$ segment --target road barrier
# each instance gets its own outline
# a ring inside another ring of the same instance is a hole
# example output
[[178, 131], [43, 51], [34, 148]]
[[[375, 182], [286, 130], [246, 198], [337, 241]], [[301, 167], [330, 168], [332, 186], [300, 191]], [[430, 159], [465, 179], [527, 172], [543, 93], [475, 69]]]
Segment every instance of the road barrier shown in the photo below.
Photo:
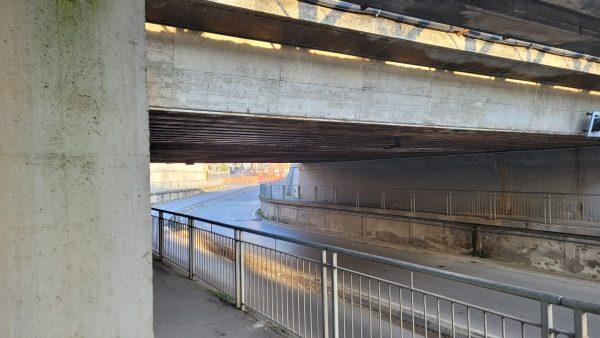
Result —
[[151, 200], [151, 204], [169, 202], [169, 201], [194, 195], [209, 191], [219, 190], [231, 185], [256, 185], [262, 182], [274, 182], [280, 180], [283, 172], [277, 171], [277, 173], [244, 173], [220, 175], [214, 175], [208, 179], [202, 180], [186, 180], [178, 181], [150, 182]]
[[[249, 308], [302, 337], [512, 337], [532, 338], [543, 337], [569, 337], [582, 338], [600, 335], [600, 304], [593, 303], [424, 266], [335, 246], [328, 245], [153, 208], [152, 213], [152, 251], [159, 259], [167, 260], [188, 272], [189, 279], [198, 278], [211, 285], [235, 301], [237, 308]], [[361, 270], [360, 266], [373, 266], [379, 264], [385, 268], [380, 271], [392, 271], [391, 277], [379, 276]], [[467, 300], [454, 295], [457, 289], [467, 287]], [[435, 284], [445, 291], [433, 291]]]
[[260, 188], [260, 196], [265, 199], [301, 201], [305, 202], [396, 210], [461, 216], [465, 216], [533, 222], [548, 224], [568, 224], [577, 223], [586, 225], [597, 226], [600, 221], [600, 195], [497, 191], [453, 190], [404, 188], [358, 187], [286, 186], [270, 184], [262, 184]]
[[199, 180], [168, 181], [162, 182], [150, 182], [150, 186], [151, 194], [155, 195], [188, 190], [209, 190], [216, 189], [224, 185], [224, 180], [221, 178], [215, 178], [217, 179]]

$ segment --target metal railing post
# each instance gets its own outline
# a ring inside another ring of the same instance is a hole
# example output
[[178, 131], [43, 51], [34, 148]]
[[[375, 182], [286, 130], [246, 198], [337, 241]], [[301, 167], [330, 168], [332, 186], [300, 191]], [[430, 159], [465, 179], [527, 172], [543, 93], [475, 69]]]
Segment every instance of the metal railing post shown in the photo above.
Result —
[[194, 225], [194, 221], [192, 218], [188, 218], [188, 229], [189, 233], [188, 252], [188, 278], [193, 280], [194, 272], [193, 273], [194, 265], [194, 230], [193, 232]]
[[243, 303], [243, 274], [242, 255], [241, 234], [241, 230], [234, 230], [235, 250], [235, 270], [236, 292], [236, 307], [241, 310]]
[[546, 302], [542, 301], [540, 302], [541, 314], [541, 332], [543, 338], [554, 338], [555, 336], [552, 331], [553, 325], [553, 305]]
[[493, 219], [497, 219], [497, 205], [498, 201], [497, 194], [495, 191], [493, 194]]
[[411, 211], [414, 212], [416, 211], [416, 205], [415, 188], [411, 189], [411, 193], [410, 197], [411, 201]]
[[158, 255], [160, 260], [164, 259], [163, 258], [164, 252], [164, 214], [161, 210], [159, 213], [159, 248]]
[[317, 200], [317, 186], [314, 186], [314, 196], [313, 200], [316, 204]]
[[321, 266], [322, 264], [321, 281], [322, 301], [323, 323], [323, 338], [329, 338], [329, 324], [328, 301], [328, 296], [327, 273], [327, 251], [322, 249]]
[[359, 188], [357, 185], [356, 190], [356, 207], [360, 207], [360, 197]]
[[339, 338], [339, 320], [338, 315], [339, 317], [338, 310], [338, 281], [337, 277], [338, 273], [337, 264], [337, 253], [333, 251], [332, 256], [332, 288], [333, 298], [332, 307], [333, 315], [333, 330], [334, 338]]
[[450, 215], [450, 207], [449, 202], [450, 198], [449, 194], [449, 190], [446, 190], [446, 214], [449, 215]]
[[333, 204], [336, 205], [337, 205], [337, 187], [334, 186], [333, 189], [333, 196], [334, 196], [333, 200]]
[[493, 194], [491, 191], [489, 194], [489, 208], [490, 206], [489, 213], [490, 219], [492, 219], [494, 218], [492, 204], [493, 206]]
[[545, 199], [546, 198], [542, 198], [543, 209], [544, 217], [544, 224], [546, 224], [548, 223], [547, 218], [547, 207], [548, 205]]
[[581, 310], [575, 309], [574, 312], [574, 324], [575, 338], [589, 338], [588, 329], [587, 317], [587, 313], [586, 313]]
[[384, 188], [381, 188], [381, 208], [385, 210], [386, 208], [385, 190]]
[[[415, 310], [414, 299], [414, 272], [410, 270], [410, 296], [411, 312], [412, 318], [411, 322], [412, 326], [412, 335], [414, 338], [415, 334], [415, 313], [414, 308]], [[369, 289], [369, 293], [370, 295], [370, 291]], [[402, 311], [402, 310], [403, 309], [399, 310]]]
[[301, 193], [301, 187], [302, 186], [298, 185], [298, 200], [300, 201], [302, 200]]
[[551, 194], [548, 194], [548, 216], [549, 224], [552, 224], [552, 213]]
[[585, 214], [585, 207], [584, 209], [585, 204], [583, 199], [581, 195], [578, 194], [576, 200], [576, 206], [577, 214], [576, 219], [579, 220], [585, 220], [584, 216]]

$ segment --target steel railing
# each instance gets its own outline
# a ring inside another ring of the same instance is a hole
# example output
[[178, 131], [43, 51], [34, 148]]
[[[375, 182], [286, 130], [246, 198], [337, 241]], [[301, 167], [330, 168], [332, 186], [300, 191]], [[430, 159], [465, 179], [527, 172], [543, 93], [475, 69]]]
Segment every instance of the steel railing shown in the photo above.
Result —
[[600, 195], [523, 192], [455, 190], [404, 188], [359, 187], [286, 186], [267, 184], [262, 184], [260, 188], [260, 198], [278, 200], [292, 200], [327, 204], [409, 211], [461, 216], [481, 217], [491, 219], [500, 219], [537, 222], [548, 224], [567, 224], [575, 222], [594, 224], [600, 222]]
[[[227, 224], [188, 215], [152, 208], [152, 250], [161, 259], [168, 260], [188, 272], [190, 278], [198, 278], [212, 285], [233, 301], [238, 308], [248, 307], [302, 337], [441, 337], [590, 337], [591, 330], [598, 330], [600, 304], [593, 303], [437, 269], [339, 247]], [[379, 276], [367, 270], [377, 264], [386, 267], [377, 271], [395, 269], [390, 277]], [[468, 292], [459, 298], [457, 290], [466, 288]], [[431, 291], [434, 284], [440, 286], [442, 291]]]
[[207, 190], [214, 189], [220, 187], [224, 185], [224, 180], [221, 178], [209, 178], [211, 179], [199, 180], [192, 180], [172, 181], [154, 182], [150, 182], [150, 190], [153, 195], [190, 190]]
[[203, 193], [205, 191], [202, 189], [186, 189], [182, 190], [179, 190], [167, 192], [151, 193], [151, 204], [156, 204], [165, 203], [177, 199], [189, 197], [194, 195]]
[[150, 182], [151, 200], [151, 204], [168, 202], [173, 200], [187, 197], [220, 188], [226, 185], [224, 179], [216, 177], [212, 177], [204, 180], [190, 180], [174, 181], [154, 182]]

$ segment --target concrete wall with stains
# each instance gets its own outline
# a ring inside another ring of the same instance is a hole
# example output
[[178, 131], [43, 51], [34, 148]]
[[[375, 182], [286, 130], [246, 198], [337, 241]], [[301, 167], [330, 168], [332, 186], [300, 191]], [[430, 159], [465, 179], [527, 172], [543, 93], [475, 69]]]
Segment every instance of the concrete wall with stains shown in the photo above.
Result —
[[0, 13], [0, 173], [0, 268], [0, 337], [152, 337], [152, 283], [149, 206], [149, 160], [148, 119], [145, 80], [144, 1], [97, 0], [91, 1], [58, 0], [54, 1], [31, 1], [10, 0], [2, 2]]
[[600, 178], [597, 171], [600, 166], [600, 147], [538, 151], [531, 151], [432, 157], [346, 162], [310, 163], [298, 165], [299, 184], [305, 186], [351, 186], [406, 187], [440, 189], [455, 189], [563, 193], [577, 193], [600, 194]]
[[262, 200], [261, 209], [266, 217], [284, 223], [320, 232], [327, 232], [350, 239], [389, 244], [408, 245], [447, 253], [469, 255], [474, 254], [501, 262], [596, 279], [600, 278], [600, 237], [578, 236], [556, 232], [552, 234], [546, 231], [531, 230], [524, 224], [522, 229], [483, 226], [439, 220], [428, 220], [373, 213], [342, 210], [326, 207], [320, 207], [314, 204], [306, 205], [283, 202]]
[[574, 92], [556, 89], [551, 86], [513, 83], [500, 79], [479, 78], [448, 71], [401, 66], [384, 61], [330, 53], [321, 51], [165, 26], [147, 24], [148, 91], [150, 106], [180, 109], [333, 120], [461, 128], [580, 134], [585, 125], [587, 112], [600, 107], [600, 97], [586, 92]]
[[[597, 172], [600, 167], [600, 147], [585, 148], [430, 157], [384, 160], [298, 164], [298, 184], [305, 186], [351, 186], [402, 187], [536, 192], [600, 194], [600, 179]], [[554, 236], [545, 237], [546, 229], [540, 225], [537, 232], [505, 231], [506, 226], [513, 227], [517, 224], [495, 224], [481, 220], [478, 253], [493, 259], [547, 270], [572, 273], [595, 278], [600, 277], [600, 242], [598, 237], [583, 231], [575, 240], [564, 240], [567, 235], [558, 230]], [[465, 228], [448, 225], [456, 223], [435, 220], [424, 225], [415, 219], [375, 217], [356, 211], [343, 217], [360, 219], [365, 225], [364, 232], [357, 238], [410, 245], [456, 253], [467, 253], [474, 250], [473, 226]], [[311, 210], [312, 219], [318, 220], [322, 229], [332, 231], [327, 221], [335, 211]], [[295, 217], [287, 218], [282, 221], [303, 225], [305, 221], [304, 210]], [[276, 217], [279, 211], [275, 208], [292, 208], [282, 205], [277, 207], [267, 207], [271, 217]], [[532, 223], [524, 223], [521, 228], [536, 228]], [[338, 188], [338, 195], [345, 190]], [[579, 226], [587, 227], [591, 225], [586, 223]]]

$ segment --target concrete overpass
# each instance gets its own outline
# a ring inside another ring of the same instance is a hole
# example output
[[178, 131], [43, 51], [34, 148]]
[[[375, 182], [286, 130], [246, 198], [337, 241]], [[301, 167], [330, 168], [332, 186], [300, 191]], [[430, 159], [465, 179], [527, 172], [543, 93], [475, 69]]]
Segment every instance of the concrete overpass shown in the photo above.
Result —
[[[555, 85], [515, 78], [480, 74], [484, 69], [467, 62], [469, 72], [436, 68], [288, 45], [277, 42], [253, 40], [206, 32], [149, 24], [148, 29], [148, 83], [150, 112], [152, 161], [218, 161], [223, 158], [252, 160], [309, 162], [488, 152], [493, 151], [546, 149], [597, 145], [599, 141], [586, 138], [583, 131], [588, 120], [586, 113], [600, 105], [600, 92], [565, 86], [561, 79], [582, 76], [587, 80], [595, 77], [594, 70], [599, 64], [589, 61], [586, 72], [574, 71], [565, 65], [574, 64], [574, 59], [551, 66], [541, 66], [540, 60], [552, 59], [555, 55], [547, 54], [533, 60], [517, 61], [523, 69], [547, 68], [570, 75], [559, 76]], [[488, 52], [497, 48], [512, 51], [516, 48], [499, 45], [477, 52], [467, 52], [489, 60], [498, 60]], [[386, 23], [400, 28], [401, 24], [382, 19]], [[341, 19], [355, 14], [339, 12]], [[586, 82], [577, 82], [578, 87], [586, 87]], [[456, 38], [443, 33], [448, 40]], [[453, 55], [443, 55], [450, 61]]]
[[[600, 64], [593, 58], [552, 53], [538, 49], [480, 40], [468, 33], [458, 34], [383, 18], [291, 1], [148, 1], [146, 10], [149, 21], [180, 27], [144, 30], [144, 7], [142, 1], [103, 1], [9, 2], [0, 13], [0, 95], [4, 102], [0, 107], [1, 217], [0, 255], [7, 258], [0, 279], [0, 336], [152, 336], [151, 260], [148, 173], [148, 161], [194, 161], [259, 160], [317, 162], [436, 155], [472, 154], [474, 163], [486, 157], [475, 153], [494, 152], [482, 171], [503, 179], [485, 181], [465, 175], [452, 157], [443, 157], [436, 177], [450, 177], [456, 186], [479, 183], [483, 190], [499, 181], [527, 191], [541, 172], [548, 181], [533, 183], [575, 193], [597, 191], [598, 142], [584, 138], [585, 113], [599, 107]], [[329, 169], [319, 162], [300, 169], [313, 180], [325, 179]], [[356, 162], [345, 183], [354, 184], [370, 170], [369, 162]], [[402, 176], [402, 168], [385, 161], [386, 177]], [[426, 184], [432, 176], [423, 172], [413, 183]], [[500, 151], [531, 150], [527, 153], [496, 154]]]
[[[300, 162], [297, 184], [304, 189], [335, 187], [340, 191], [356, 191], [357, 187], [374, 187], [378, 198], [381, 188], [395, 188], [466, 190], [461, 194], [474, 194], [480, 190], [516, 194], [524, 191], [545, 194], [595, 195], [600, 192], [596, 174], [600, 155], [599, 140], [586, 137], [587, 112], [600, 105], [598, 91], [589, 88], [586, 81], [595, 78], [596, 60], [588, 57], [585, 68], [577, 67], [582, 58], [529, 48], [534, 58], [521, 58], [522, 47], [479, 40], [473, 36], [460, 35], [346, 10], [298, 2], [240, 1], [193, 1], [180, 3], [190, 15], [174, 17], [175, 7], [150, 2], [150, 20], [179, 26], [148, 24], [148, 80], [150, 112], [151, 160], [182, 162], [231, 160]], [[559, 271], [579, 273], [562, 262], [584, 261], [592, 256], [577, 254], [581, 251], [600, 253], [596, 244], [562, 242], [569, 234], [563, 227], [539, 225], [532, 221], [509, 225], [518, 232], [504, 235], [507, 240], [490, 251], [494, 254]], [[340, 233], [364, 233], [365, 214], [373, 210], [340, 210], [340, 206], [291, 205], [276, 201], [264, 204], [265, 215], [278, 220], [287, 219], [292, 224], [308, 224], [323, 229], [335, 228]], [[457, 230], [446, 223], [433, 229], [429, 218], [424, 233], [433, 233], [420, 239], [428, 247], [442, 241], [444, 250], [452, 251], [451, 238], [464, 239], [474, 233], [470, 226]], [[394, 222], [375, 221], [374, 238], [395, 238], [407, 235], [416, 223], [404, 219]], [[418, 63], [403, 63], [415, 56], [415, 49], [435, 54], [438, 59], [419, 59]], [[321, 49], [330, 33], [345, 35], [345, 45], [330, 44]], [[378, 55], [372, 41], [385, 41], [385, 48], [396, 52]], [[530, 213], [539, 213], [550, 203], [527, 203]], [[510, 70], [497, 72], [487, 66], [502, 63], [510, 63]], [[499, 225], [491, 227], [491, 243], [495, 243]], [[566, 212], [573, 215], [583, 208], [574, 204]], [[539, 76], [548, 72], [561, 72], [560, 76]], [[587, 276], [595, 276], [600, 272], [593, 268]], [[540, 236], [545, 230], [552, 233], [551, 237]], [[528, 252], [518, 259], [514, 252]], [[483, 220], [475, 220], [475, 228], [483, 224]], [[262, 29], [246, 30], [259, 24]], [[538, 233], [522, 234], [535, 228]], [[426, 219], [429, 215], [409, 215]], [[338, 216], [349, 211], [358, 214]], [[485, 48], [468, 48], [482, 44]], [[440, 200], [447, 204], [446, 194]], [[481, 63], [470, 62], [476, 57]]]
[[600, 52], [600, 5], [598, 1], [524, 0], [492, 1], [478, 0], [459, 0], [443, 1], [439, 0], [419, 1], [350, 0], [350, 2], [362, 5], [462, 27], [499, 34], [505, 37], [512, 37], [598, 56]]
[[[482, 74], [588, 89], [598, 88], [596, 77], [589, 75], [598, 74], [597, 59], [590, 55], [556, 53], [545, 47], [532, 45], [529, 41], [522, 44], [509, 43], [505, 38], [497, 40], [486, 36], [481, 32], [452, 28], [417, 20], [408, 21], [403, 18], [375, 16], [378, 13], [359, 13], [342, 6], [330, 7], [292, 0], [274, 1], [220, 0], [147, 0], [147, 21], [162, 24], [308, 48], [312, 48], [365, 57]], [[546, 36], [555, 36], [548, 30]]]
[[[584, 89], [598, 64], [593, 58], [586, 59], [586, 68], [572, 67], [583, 59], [529, 48], [536, 58], [521, 58], [522, 47], [485, 41], [397, 21], [330, 7], [290, 1], [279, 7], [279, 2], [193, 1], [183, 3], [189, 16], [170, 16], [171, 7], [150, 7], [151, 20], [180, 26], [147, 24], [151, 152], [152, 161], [218, 161], [224, 158], [254, 161], [299, 161], [298, 189], [336, 187], [342, 199], [360, 198], [341, 194], [368, 186], [379, 197], [381, 188], [463, 189], [462, 195], [490, 191], [513, 195], [522, 192], [576, 196], [600, 193], [596, 174], [600, 149], [598, 140], [586, 137], [587, 112], [600, 105], [598, 90]], [[580, 273], [563, 262], [586, 261], [576, 266], [593, 265], [600, 247], [588, 242], [567, 243], [561, 240], [573, 234], [558, 226], [536, 225], [537, 221], [511, 222], [514, 233], [503, 233], [504, 242], [495, 237], [504, 226], [492, 225], [489, 238], [491, 255], [557, 271]], [[288, 202], [279, 200], [263, 203], [266, 216], [295, 225], [306, 225], [360, 237], [369, 232], [368, 210]], [[451, 253], [453, 238], [469, 247], [463, 251], [472, 251], [476, 229], [484, 224], [480, 218], [467, 227], [443, 222], [433, 226], [430, 215], [408, 215], [427, 220], [420, 241], [413, 239], [415, 220], [384, 221], [379, 218], [399, 216], [378, 211], [371, 237], [381, 239], [404, 238], [427, 247], [439, 246]], [[346, 44], [321, 47], [330, 32], [343, 32]], [[436, 54], [436, 61], [426, 58], [414, 63], [405, 63], [417, 49]], [[551, 202], [525, 202], [530, 213], [543, 212]], [[378, 54], [371, 42], [383, 40], [396, 53]], [[509, 71], [493, 71], [488, 65], [510, 63]], [[584, 208], [574, 204], [566, 207], [571, 215]], [[245, 27], [259, 25], [264, 28], [249, 33]], [[539, 76], [547, 72], [562, 72], [558, 77]], [[597, 276], [600, 271], [592, 268], [587, 276]], [[438, 200], [447, 205], [447, 191]], [[517, 213], [517, 202], [506, 213]], [[531, 194], [523, 200], [540, 200]], [[581, 221], [575, 232], [588, 225]], [[486, 47], [469, 49], [482, 43]], [[579, 255], [580, 250], [594, 254]], [[468, 62], [476, 57], [481, 63]], [[547, 230], [552, 236], [541, 236]], [[587, 231], [584, 236], [596, 237]]]

